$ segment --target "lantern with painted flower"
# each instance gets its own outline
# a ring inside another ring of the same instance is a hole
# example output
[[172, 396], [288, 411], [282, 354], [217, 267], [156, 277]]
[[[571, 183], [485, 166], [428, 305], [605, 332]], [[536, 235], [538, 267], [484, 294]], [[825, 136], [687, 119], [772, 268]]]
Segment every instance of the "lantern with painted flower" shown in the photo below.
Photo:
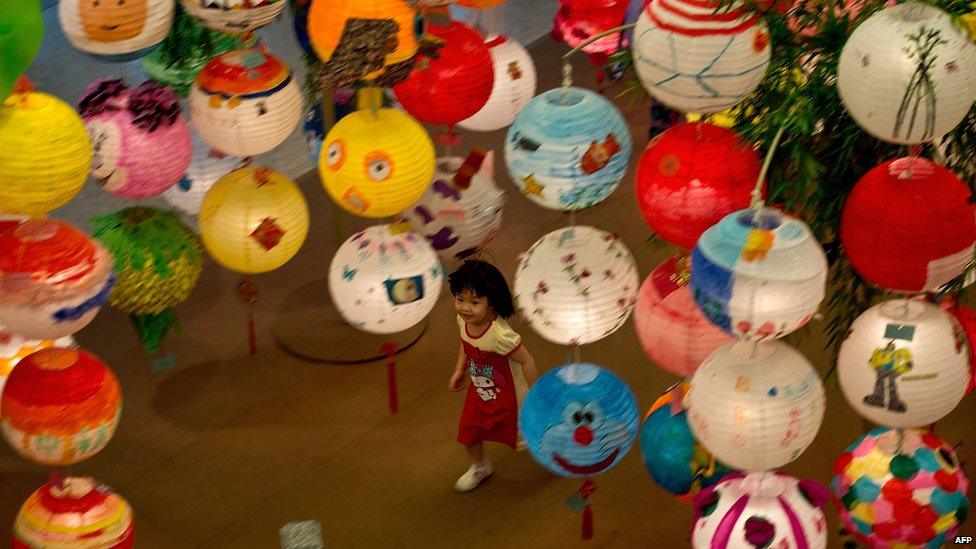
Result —
[[213, 30], [229, 34], [242, 34], [254, 31], [273, 22], [286, 6], [286, 0], [180, 0], [183, 8], [188, 13], [197, 18], [207, 27]]
[[167, 36], [173, 21], [175, 0], [141, 0], [115, 1], [73, 0], [58, 0], [58, 18], [64, 34], [75, 49], [106, 62], [127, 62], [142, 57], [154, 49]]
[[197, 132], [193, 130], [192, 135], [193, 150], [189, 166], [177, 184], [163, 192], [162, 197], [170, 204], [187, 215], [196, 217], [200, 210], [200, 206], [206, 194], [215, 183], [223, 176], [243, 166], [243, 159], [214, 150], [201, 138]]
[[0, 395], [2, 395], [4, 386], [8, 377], [20, 360], [37, 351], [52, 347], [70, 348], [76, 345], [72, 337], [68, 336], [54, 340], [47, 339], [43, 340], [28, 339], [13, 333], [0, 324]]
[[500, 35], [489, 35], [484, 41], [489, 50], [494, 69], [494, 81], [490, 95], [484, 106], [470, 117], [458, 122], [458, 126], [468, 130], [485, 132], [497, 130], [509, 126], [521, 110], [535, 95], [537, 80], [537, 71], [531, 56], [523, 45], [510, 36]]

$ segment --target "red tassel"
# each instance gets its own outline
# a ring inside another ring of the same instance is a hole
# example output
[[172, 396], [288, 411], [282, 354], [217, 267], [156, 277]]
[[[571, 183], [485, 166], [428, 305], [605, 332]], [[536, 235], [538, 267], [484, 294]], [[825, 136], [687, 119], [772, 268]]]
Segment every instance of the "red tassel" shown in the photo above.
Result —
[[392, 414], [396, 414], [398, 410], [398, 399], [396, 379], [395, 360], [395, 355], [398, 350], [398, 345], [392, 342], [388, 342], [381, 345], [380, 352], [386, 354], [387, 360], [388, 385], [389, 403], [390, 409]]
[[582, 520], [582, 527], [581, 536], [583, 540], [589, 540], [593, 538], [594, 532], [592, 510], [592, 505], [588, 505], [583, 509]]
[[253, 312], [249, 309], [247, 318], [248, 340], [248, 347], [250, 356], [254, 356], [256, 353], [256, 336], [254, 319]]
[[257, 289], [247, 276], [243, 276], [238, 286], [237, 291], [239, 300], [248, 307], [247, 314], [248, 348], [251, 356], [256, 355], [256, 340], [255, 327], [253, 313], [253, 307], [259, 299], [259, 294]]

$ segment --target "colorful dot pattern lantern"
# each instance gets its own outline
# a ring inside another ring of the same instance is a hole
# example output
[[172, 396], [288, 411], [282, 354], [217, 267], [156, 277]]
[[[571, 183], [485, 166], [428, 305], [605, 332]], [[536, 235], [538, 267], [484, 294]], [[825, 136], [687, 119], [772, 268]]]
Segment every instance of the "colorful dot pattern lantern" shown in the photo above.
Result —
[[92, 157], [91, 145], [84, 122], [70, 106], [54, 96], [38, 92], [12, 93], [0, 106], [0, 212], [38, 216], [46, 214], [70, 201], [83, 187], [88, 178]]
[[549, 90], [532, 99], [519, 113], [508, 131], [505, 144], [505, 160], [510, 176], [522, 193], [538, 205], [555, 210], [572, 211], [589, 207], [605, 200], [617, 187], [626, 174], [631, 154], [632, 143], [629, 128], [619, 111], [610, 101], [593, 91], [573, 87]]
[[102, 246], [66, 222], [54, 220], [32, 220], [8, 228], [0, 233], [0, 321], [12, 332], [31, 339], [55, 339], [71, 335], [87, 325], [107, 301], [114, 279], [111, 257]]
[[174, 0], [132, 0], [126, 1], [60, 0], [58, 4], [58, 16], [61, 28], [68, 40], [75, 49], [107, 62], [124, 62], [140, 58], [150, 52], [165, 38], [171, 27], [174, 15]]
[[362, 217], [379, 218], [401, 213], [421, 198], [431, 182], [435, 165], [434, 147], [427, 132], [422, 125], [402, 111], [386, 108], [359, 110], [343, 118], [327, 134], [319, 160], [319, 175], [329, 196], [346, 211]]
[[521, 254], [514, 282], [515, 303], [523, 317], [542, 337], [554, 343], [566, 345], [581, 345], [597, 341], [615, 332], [628, 318], [636, 300], [639, 281], [633, 256], [617, 235], [587, 226], [574, 226], [551, 232], [540, 239], [526, 252]]
[[772, 341], [757, 343], [741, 342], [720, 347], [696, 371], [691, 382], [691, 390], [685, 399], [689, 409], [689, 422], [697, 440], [718, 459], [732, 467], [744, 470], [764, 470], [780, 467], [796, 459], [811, 443], [819, 430], [825, 411], [825, 395], [819, 374], [804, 356], [785, 343]]
[[79, 109], [86, 123], [93, 147], [92, 178], [106, 191], [124, 198], [141, 199], [157, 196], [178, 182], [190, 163], [192, 150], [190, 131], [180, 112], [179, 99], [171, 89], [149, 81], [134, 89], [128, 89], [121, 79], [100, 79], [87, 86], [79, 101]]
[[865, 174], [852, 189], [843, 210], [840, 235], [845, 253], [856, 271], [869, 283], [894, 291], [911, 292], [933, 291], [960, 275], [972, 257], [976, 240], [976, 217], [968, 186], [948, 169], [921, 158], [906, 158], [883, 163]]
[[858, 26], [850, 35], [841, 53], [837, 76], [837, 88], [847, 111], [862, 128], [878, 139], [898, 144], [914, 144], [938, 140], [960, 123], [976, 99], [976, 47], [962, 30], [954, 24], [949, 14], [936, 7], [918, 2], [908, 2], [880, 10]]
[[385, 334], [403, 331], [421, 322], [435, 305], [443, 283], [443, 273], [435, 251], [419, 234], [390, 225], [377, 225], [355, 234], [340, 247], [332, 261], [329, 272], [329, 290], [336, 308], [345, 320], [360, 330], [372, 333]]
[[191, 122], [204, 140], [213, 148], [230, 155], [248, 157], [268, 152], [282, 143], [295, 128], [301, 116], [302, 96], [290, 70], [281, 60], [261, 48], [251, 48], [225, 53], [210, 61], [199, 74], [190, 91]]
[[814, 315], [825, 294], [827, 260], [822, 247], [802, 221], [770, 209], [763, 209], [757, 214], [755, 210], [743, 210], [730, 214], [703, 234], [693, 252], [691, 285], [695, 300], [707, 318], [726, 331], [742, 339], [757, 340], [779, 338], [804, 326]]
[[588, 363], [576, 363], [561, 366], [547, 372], [534, 383], [525, 397], [518, 418], [520, 431], [533, 458], [546, 469], [557, 475], [565, 477], [589, 477], [602, 473], [617, 464], [628, 453], [636, 438], [639, 421], [636, 400], [628, 386], [617, 376], [605, 368]]
[[707, 123], [684, 123], [671, 127], [649, 143], [638, 164], [636, 176], [636, 189], [638, 201], [645, 218], [651, 227], [661, 238], [689, 250], [693, 248], [703, 232], [720, 221], [725, 215], [748, 207], [760, 170], [760, 158], [741, 134]]
[[208, 28], [228, 34], [241, 34], [254, 31], [273, 22], [286, 6], [286, 0], [221, 0], [216, 2], [212, 0], [180, 0], [182, 6], [188, 13], [197, 18]]
[[21, 360], [8, 378], [0, 402], [0, 430], [8, 443], [22, 457], [43, 465], [68, 465], [80, 462], [96, 454], [106, 446], [114, 433], [121, 413], [122, 399], [120, 387], [114, 373], [97, 357], [81, 349], [48, 348], [34, 353]]
[[969, 481], [952, 447], [932, 434], [913, 430], [899, 430], [879, 428], [861, 437], [841, 454], [835, 464], [832, 488], [837, 500], [841, 521], [850, 534], [873, 549], [893, 549], [901, 547], [937, 548], [951, 542], [968, 516], [970, 505], [966, 497]]
[[537, 82], [537, 71], [531, 56], [522, 44], [510, 37], [502, 35], [486, 37], [485, 44], [488, 47], [494, 69], [494, 80], [490, 95], [484, 106], [473, 115], [459, 122], [459, 126], [467, 130], [484, 132], [493, 131], [509, 126], [521, 110], [535, 95]]
[[307, 203], [301, 191], [294, 182], [278, 172], [262, 166], [251, 165], [234, 171], [223, 177], [212, 187], [203, 200], [198, 221], [202, 242], [212, 257], [225, 268], [244, 274], [257, 274], [277, 269], [289, 260], [299, 251], [308, 233], [309, 215]]
[[689, 273], [686, 260], [671, 258], [656, 267], [641, 285], [634, 311], [634, 327], [644, 352], [656, 365], [669, 372], [684, 377], [690, 376], [707, 357], [720, 346], [733, 342], [733, 338], [710, 322], [696, 305], [688, 284]]
[[176, 184], [165, 191], [162, 195], [165, 201], [185, 214], [195, 217], [199, 214], [201, 204], [206, 194], [215, 183], [223, 176], [243, 166], [243, 159], [214, 150], [194, 131], [192, 135], [192, 156], [187, 170]]
[[880, 303], [869, 309], [854, 321], [839, 353], [837, 365], [840, 384], [846, 400], [860, 415], [877, 424], [895, 427], [922, 427], [935, 422], [950, 413], [963, 398], [970, 375], [968, 345], [963, 331], [950, 315], [934, 305], [920, 301], [892, 300]]
[[52, 347], [61, 347], [66, 348], [76, 346], [73, 338], [69, 336], [55, 340], [36, 340], [28, 339], [10, 332], [0, 323], [0, 395], [2, 395], [6, 380], [18, 362], [28, 355], [40, 350]]
[[[571, 48], [578, 47], [595, 35], [611, 30], [621, 25], [624, 19], [629, 2], [628, 0], [561, 0], [554, 19], [553, 35], [559, 37]], [[627, 41], [619, 31], [600, 38], [582, 47], [582, 51], [589, 54], [608, 55], [627, 45]]]
[[63, 549], [103, 548], [112, 549], [130, 549], [134, 546], [135, 528], [132, 509], [124, 499], [90, 477], [69, 477], [65, 478], [54, 478], [34, 492], [22, 506], [15, 520], [12, 539], [12, 549], [28, 549], [40, 547]]
[[684, 112], [712, 113], [721, 111], [740, 102], [760, 84], [769, 64], [771, 52], [769, 31], [757, 16], [741, 6], [735, 5], [728, 10], [719, 9], [719, 3], [714, 1], [672, 0], [649, 0], [637, 21], [632, 48], [635, 67], [639, 79], [654, 98], [671, 108]]
[[830, 500], [830, 494], [827, 488], [818, 482], [806, 479], [800, 480], [790, 475], [777, 472], [738, 473], [725, 477], [719, 484], [701, 492], [695, 499], [696, 514], [691, 543], [694, 549], [719, 548], [785, 548], [826, 549], [828, 536], [826, 519], [823, 509]]

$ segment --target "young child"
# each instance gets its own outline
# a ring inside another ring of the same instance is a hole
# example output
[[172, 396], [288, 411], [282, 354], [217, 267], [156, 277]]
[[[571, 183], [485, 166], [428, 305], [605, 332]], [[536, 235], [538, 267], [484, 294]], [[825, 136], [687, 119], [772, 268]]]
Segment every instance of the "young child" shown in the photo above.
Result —
[[517, 418], [520, 395], [524, 395], [527, 385], [536, 379], [537, 374], [533, 358], [522, 344], [520, 336], [512, 330], [506, 321], [515, 311], [512, 295], [505, 279], [495, 266], [483, 261], [468, 260], [449, 277], [461, 339], [461, 344], [456, 366], [449, 382], [449, 389], [461, 392], [468, 376], [471, 380], [460, 419], [457, 439], [465, 448], [473, 465], [456, 481], [455, 489], [460, 492], [470, 492], [494, 472], [490, 463], [484, 456], [484, 441], [504, 443], [515, 449], [518, 436]]

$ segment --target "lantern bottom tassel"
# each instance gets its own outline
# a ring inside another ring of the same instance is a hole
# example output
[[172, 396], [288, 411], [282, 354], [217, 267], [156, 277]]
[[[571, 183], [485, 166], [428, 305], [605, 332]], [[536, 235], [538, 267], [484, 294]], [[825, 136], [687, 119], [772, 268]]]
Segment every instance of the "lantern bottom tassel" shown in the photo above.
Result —
[[259, 294], [256, 287], [247, 276], [243, 276], [238, 286], [238, 296], [241, 302], [248, 306], [247, 315], [248, 349], [250, 357], [256, 355], [256, 336], [253, 310], [253, 306], [258, 302]]
[[385, 354], [387, 358], [388, 390], [389, 406], [392, 414], [396, 414], [398, 410], [398, 395], [396, 379], [396, 367], [395, 356], [399, 348], [397, 344], [393, 342], [386, 342], [380, 348], [380, 352]]
[[594, 536], [594, 527], [592, 505], [588, 499], [594, 494], [598, 487], [597, 483], [590, 478], [586, 478], [579, 490], [579, 495], [586, 504], [582, 511], [581, 539], [586, 540], [591, 540]]

